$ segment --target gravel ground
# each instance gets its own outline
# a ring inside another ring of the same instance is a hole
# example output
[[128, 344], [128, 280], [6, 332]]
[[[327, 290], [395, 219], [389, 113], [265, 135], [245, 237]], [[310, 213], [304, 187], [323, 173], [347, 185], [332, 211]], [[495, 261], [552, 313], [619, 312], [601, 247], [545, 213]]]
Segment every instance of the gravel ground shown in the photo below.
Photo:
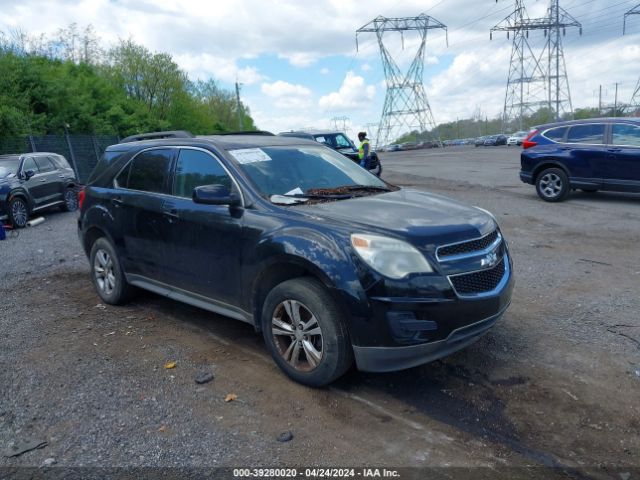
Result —
[[[555, 206], [538, 200], [532, 188], [511, 177], [516, 149], [471, 149], [384, 155], [385, 177], [392, 182], [441, 193], [490, 210], [498, 217], [513, 254], [517, 281], [513, 303], [502, 322], [473, 346], [446, 359], [406, 371], [388, 374], [366, 374], [353, 371], [330, 388], [314, 390], [287, 381], [268, 357], [261, 339], [249, 326], [144, 292], [126, 307], [103, 306], [90, 285], [87, 262], [76, 237], [75, 214], [48, 213], [46, 222], [0, 244], [2, 273], [0, 281], [2, 347], [0, 357], [0, 467], [84, 466], [247, 467], [323, 465], [334, 466], [443, 467], [441, 478], [460, 477], [452, 467], [473, 467], [471, 478], [534, 478], [532, 471], [520, 467], [531, 465], [556, 468], [537, 472], [538, 478], [627, 478], [640, 474], [640, 332], [639, 197], [630, 195], [575, 195], [567, 202]], [[18, 456], [5, 456], [28, 439], [46, 445]], [[205, 371], [216, 375], [212, 382], [197, 385], [194, 378]], [[290, 430], [294, 436], [289, 442], [278, 442], [277, 437]], [[168, 361], [176, 361], [175, 369], [163, 368]], [[477, 181], [471, 169], [482, 172]], [[230, 392], [238, 398], [225, 402]]]

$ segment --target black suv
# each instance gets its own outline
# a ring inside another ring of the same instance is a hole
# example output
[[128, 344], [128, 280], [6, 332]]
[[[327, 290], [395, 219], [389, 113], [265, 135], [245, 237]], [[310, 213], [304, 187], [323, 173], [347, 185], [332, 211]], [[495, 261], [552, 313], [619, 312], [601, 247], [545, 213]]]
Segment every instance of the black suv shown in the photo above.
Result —
[[408, 368], [442, 357], [469, 345], [496, 323], [510, 303], [513, 282], [511, 257], [496, 221], [489, 212], [428, 193], [395, 187], [374, 176], [335, 151], [313, 141], [278, 136], [218, 135], [133, 141], [108, 147], [80, 196], [79, 238], [90, 261], [92, 282], [104, 303], [121, 304], [138, 287], [246, 322], [262, 332], [268, 349], [281, 369], [298, 382], [315, 386], [327, 384], [343, 374], [354, 361], [360, 370], [387, 371]]
[[[353, 142], [342, 132], [326, 130], [311, 130], [307, 131], [298, 131], [282, 132], [277, 135], [289, 137], [303, 138], [316, 141], [320, 143], [324, 144], [348, 157], [353, 161], [359, 164], [360, 160], [358, 156], [358, 150]], [[371, 151], [368, 169], [369, 171], [379, 177], [382, 172], [382, 166], [380, 160], [375, 151]]]
[[15, 228], [21, 228], [25, 226], [30, 216], [34, 213], [49, 207], [58, 206], [67, 211], [77, 210], [77, 181], [74, 172], [64, 157], [58, 154], [43, 152], [0, 156], [0, 220], [8, 219]]

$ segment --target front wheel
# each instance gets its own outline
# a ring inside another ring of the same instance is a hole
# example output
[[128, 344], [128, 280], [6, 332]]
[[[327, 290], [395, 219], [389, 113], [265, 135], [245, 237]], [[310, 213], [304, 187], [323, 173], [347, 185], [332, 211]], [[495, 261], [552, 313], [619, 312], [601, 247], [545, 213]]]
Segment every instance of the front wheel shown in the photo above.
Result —
[[29, 210], [27, 204], [25, 200], [19, 197], [14, 197], [9, 203], [9, 219], [14, 228], [23, 228], [26, 226], [29, 216]]
[[343, 375], [352, 363], [352, 350], [341, 310], [326, 288], [317, 280], [305, 277], [285, 281], [274, 288], [267, 296], [262, 309], [262, 329], [266, 345], [276, 363], [289, 377], [298, 382], [309, 386], [318, 387], [326, 385]]
[[562, 169], [558, 168], [551, 168], [544, 170], [537, 176], [536, 183], [536, 190], [539, 196], [544, 200], [550, 202], [560, 202], [566, 198], [570, 190], [568, 177]]

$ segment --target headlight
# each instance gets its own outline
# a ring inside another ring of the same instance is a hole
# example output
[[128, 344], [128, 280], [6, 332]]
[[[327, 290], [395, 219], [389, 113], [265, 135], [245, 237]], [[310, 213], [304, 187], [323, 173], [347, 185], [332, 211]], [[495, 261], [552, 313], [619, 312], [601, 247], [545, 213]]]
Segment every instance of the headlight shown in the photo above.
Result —
[[426, 273], [433, 272], [431, 265], [417, 249], [411, 245], [403, 241], [391, 238], [373, 235], [359, 234], [351, 234], [351, 243], [357, 253], [364, 262], [373, 269], [385, 276], [395, 279], [399, 279], [404, 277], [410, 273]]

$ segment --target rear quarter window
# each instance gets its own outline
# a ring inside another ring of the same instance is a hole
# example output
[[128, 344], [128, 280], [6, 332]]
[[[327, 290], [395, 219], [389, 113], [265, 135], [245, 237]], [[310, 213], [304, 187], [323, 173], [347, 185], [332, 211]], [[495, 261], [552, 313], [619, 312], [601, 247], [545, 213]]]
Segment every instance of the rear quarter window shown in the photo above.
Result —
[[543, 133], [543, 136], [555, 142], [563, 142], [567, 131], [567, 127], [558, 127], [547, 130]]

